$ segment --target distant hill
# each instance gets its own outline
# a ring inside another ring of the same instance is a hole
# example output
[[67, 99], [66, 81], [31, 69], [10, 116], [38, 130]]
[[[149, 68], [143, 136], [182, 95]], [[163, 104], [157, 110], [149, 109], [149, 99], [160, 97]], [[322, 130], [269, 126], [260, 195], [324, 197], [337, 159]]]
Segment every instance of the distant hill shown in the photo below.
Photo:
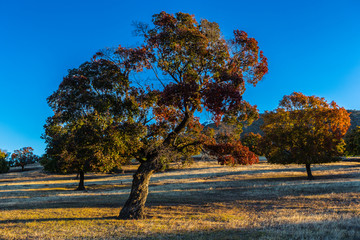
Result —
[[351, 113], [350, 115], [351, 121], [351, 125], [349, 129], [350, 130], [354, 129], [356, 126], [360, 126], [360, 110], [346, 110]]
[[[263, 123], [264, 122], [262, 116], [264, 115], [262, 114], [261, 113], [259, 119], [253, 122], [252, 125], [243, 128], [243, 132], [242, 135], [250, 132], [262, 134], [260, 135], [264, 134], [263, 133], [260, 128], [260, 127]], [[349, 129], [349, 131], [353, 129], [357, 126], [360, 126], [360, 110], [346, 110], [351, 113], [350, 115], [351, 121], [351, 125]], [[222, 125], [217, 126], [213, 123], [208, 122], [210, 123], [208, 124], [203, 124], [207, 126], [205, 127], [210, 127], [216, 129], [216, 130], [220, 130], [222, 127]]]

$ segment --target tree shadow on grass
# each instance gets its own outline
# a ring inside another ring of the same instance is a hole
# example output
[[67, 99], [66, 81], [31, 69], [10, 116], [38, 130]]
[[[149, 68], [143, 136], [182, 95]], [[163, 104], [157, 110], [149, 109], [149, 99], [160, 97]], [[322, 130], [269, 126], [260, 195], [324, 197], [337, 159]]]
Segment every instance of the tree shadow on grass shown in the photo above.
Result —
[[[315, 181], [310, 181], [306, 180], [306, 174], [304, 169], [299, 167], [295, 168], [255, 170], [248, 169], [241, 171], [225, 171], [214, 173], [202, 173], [186, 174], [179, 176], [169, 176], [155, 175], [152, 179], [150, 186], [150, 192], [147, 203], [147, 206], [186, 204], [204, 204], [216, 202], [225, 202], [241, 200], [278, 199], [284, 197], [291, 197], [335, 193], [342, 193], [359, 192], [360, 180], [360, 175], [355, 172], [347, 174], [336, 174], [316, 175], [317, 171], [321, 172], [321, 166], [314, 169]], [[64, 186], [64, 184], [51, 184], [47, 185], [41, 184], [42, 187], [47, 186], [50, 190], [43, 191], [27, 189], [18, 189], [12, 193], [0, 190], [0, 197], [4, 198], [0, 201], [0, 209], [30, 209], [59, 208], [66, 207], [70, 208], [89, 207], [119, 207], [123, 205], [127, 198], [130, 190], [131, 176], [128, 176], [126, 185], [118, 186], [112, 188], [111, 186], [126, 180], [92, 181], [91, 184], [94, 189], [89, 188], [88, 192], [78, 192], [66, 190], [51, 190], [51, 187]], [[249, 179], [241, 176], [247, 174], [249, 175], [259, 173], [275, 173], [273, 177], [265, 175], [254, 176]], [[331, 169], [336, 170], [353, 166], [331, 165]], [[286, 172], [302, 172], [304, 175], [288, 176]], [[103, 184], [106, 188], [96, 188], [97, 184]], [[181, 180], [178, 184], [175, 180], [177, 179]], [[35, 184], [32, 188], [40, 187]], [[285, 172], [282, 177], [281, 172]], [[172, 180], [168, 182], [162, 180]], [[349, 182], [347, 179], [353, 179]]]
[[103, 220], [116, 220], [117, 218], [117, 216], [112, 216], [108, 217], [97, 217], [81, 218], [83, 217], [75, 218], [49, 218], [31, 219], [16, 219], [4, 220], [0, 220], [0, 224], [14, 224], [23, 223], [40, 222], [59, 221], [84, 221]]
[[334, 239], [338, 240], [347, 239], [360, 239], [360, 227], [358, 223], [360, 222], [358, 218], [351, 218], [349, 219], [317, 221], [304, 223], [290, 223], [267, 227], [260, 227], [237, 229], [227, 229], [200, 231], [190, 231], [175, 233], [154, 235], [146, 237], [122, 238], [125, 239], [141, 239], [152, 240], [159, 239], [164, 240], [168, 239], [175, 240], [190, 240], [194, 239], [201, 240], [216, 240], [220, 239], [225, 240], [237, 240], [239, 239], [244, 240], [265, 239], [269, 240], [292, 239]]
[[[198, 183], [175, 183], [167, 184], [166, 189], [163, 185], [155, 186], [150, 186], [150, 192], [148, 197], [147, 206], [163, 206], [186, 205], [190, 204], [200, 206], [207, 204], [238, 201], [245, 201], [278, 200], [286, 197], [313, 196], [336, 193], [353, 193], [359, 192], [360, 180], [356, 180], [349, 182], [336, 182], [331, 181], [324, 183], [320, 181], [309, 181], [299, 177], [291, 178], [277, 178], [271, 182], [267, 179], [258, 180], [254, 179], [217, 182], [216, 179], [212, 182]], [[8, 210], [15, 209], [76, 208], [99, 207], [120, 208], [127, 200], [130, 189], [129, 188], [125, 191], [108, 193], [104, 192], [95, 196], [87, 193], [79, 194], [48, 198], [37, 197], [33, 199], [19, 201], [15, 204], [12, 203], [12, 199], [7, 200], [8, 204], [3, 201], [0, 205], [0, 209], [4, 209]], [[342, 178], [345, 176], [337, 176]], [[334, 180], [334, 177], [329, 178]]]
[[[195, 239], [200, 240], [216, 240], [220, 239], [225, 240], [235, 240], [239, 239], [243, 240], [264, 239], [270, 240], [289, 239], [360, 239], [360, 219], [356, 217], [344, 219], [341, 218], [333, 220], [313, 221], [297, 223], [289, 223], [279, 224], [273, 223], [272, 226], [239, 228], [227, 229], [219, 229], [215, 227], [215, 229], [200, 230], [176, 231], [169, 233], [155, 233], [149, 232], [145, 234], [140, 231], [136, 234], [131, 236], [120, 232], [114, 233], [110, 231], [108, 232], [104, 232], [102, 238], [120, 239], [167, 240], [167, 239], [172, 240], [191, 240]], [[56, 218], [34, 219], [10, 220], [6, 220], [0, 221], [0, 224], [24, 224], [38, 222], [65, 221], [69, 222], [74, 221], [92, 221], [96, 220], [101, 221], [116, 220], [116, 216], [112, 216], [108, 217], [82, 218]], [[127, 221], [134, 221], [132, 220], [124, 220]]]

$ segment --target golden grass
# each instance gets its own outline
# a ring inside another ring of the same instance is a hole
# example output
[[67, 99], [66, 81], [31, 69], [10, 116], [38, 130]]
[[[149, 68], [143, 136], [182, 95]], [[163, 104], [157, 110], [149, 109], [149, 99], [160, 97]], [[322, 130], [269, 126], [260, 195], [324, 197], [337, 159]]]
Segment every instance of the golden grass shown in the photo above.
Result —
[[[88, 188], [87, 192], [69, 191], [76, 188], [77, 182], [62, 175], [44, 175], [34, 178], [24, 177], [23, 173], [8, 175], [3, 175], [6, 182], [0, 180], [0, 239], [218, 239], [360, 239], [360, 164], [356, 162], [344, 162], [313, 166], [313, 173], [317, 180], [307, 182], [303, 166], [293, 165], [284, 166], [262, 163], [251, 166], [230, 167], [220, 166], [213, 162], [200, 162], [186, 169], [181, 169], [155, 174], [152, 179], [147, 210], [147, 220], [117, 220], [116, 217], [129, 192], [131, 184], [131, 173], [115, 175], [91, 174], [85, 182]], [[33, 171], [32, 175], [39, 176]]]

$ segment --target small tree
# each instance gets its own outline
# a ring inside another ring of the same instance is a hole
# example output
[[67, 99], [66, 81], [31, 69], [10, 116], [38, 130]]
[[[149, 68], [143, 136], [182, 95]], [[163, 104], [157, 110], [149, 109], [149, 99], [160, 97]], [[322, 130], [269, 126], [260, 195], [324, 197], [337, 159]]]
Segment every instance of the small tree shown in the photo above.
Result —
[[306, 96], [301, 93], [294, 92], [290, 95], [286, 96], [281, 100], [278, 108], [274, 111], [264, 113], [264, 125], [261, 127], [265, 134], [265, 139], [268, 144], [265, 155], [270, 163], [290, 164], [292, 163], [301, 164], [305, 164], [309, 180], [313, 179], [310, 166], [312, 164], [325, 163], [339, 160], [339, 156], [343, 155], [344, 147], [344, 142], [342, 138], [345, 134], [350, 125], [350, 119], [349, 114], [344, 108], [340, 108], [335, 102], [328, 103], [325, 99], [314, 96]]
[[352, 156], [356, 156], [360, 155], [360, 128], [358, 125], [357, 127], [353, 129], [346, 134], [344, 139], [346, 144], [346, 154]]
[[28, 164], [32, 164], [38, 161], [38, 156], [33, 153], [33, 148], [29, 147], [24, 147], [22, 148], [14, 151], [14, 152], [11, 156], [11, 164], [14, 166], [20, 166], [22, 171], [24, 171], [25, 166]]
[[6, 159], [8, 155], [4, 150], [3, 152], [0, 148], [0, 173], [5, 173], [9, 171], [10, 167], [9, 168], [9, 163]]

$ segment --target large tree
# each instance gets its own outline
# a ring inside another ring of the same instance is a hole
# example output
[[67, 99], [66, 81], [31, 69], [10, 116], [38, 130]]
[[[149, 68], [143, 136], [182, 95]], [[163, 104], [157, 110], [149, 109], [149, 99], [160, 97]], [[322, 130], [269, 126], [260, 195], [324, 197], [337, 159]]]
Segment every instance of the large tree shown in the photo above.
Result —
[[[246, 32], [235, 30], [233, 39], [226, 41], [221, 34], [218, 24], [204, 19], [199, 22], [191, 15], [183, 13], [172, 15], [165, 12], [153, 15], [152, 26], [138, 24], [138, 32], [143, 36], [145, 41], [144, 46], [149, 54], [148, 63], [156, 74], [163, 87], [158, 89], [158, 98], [154, 110], [155, 115], [158, 119], [157, 125], [168, 125], [158, 142], [156, 148], [145, 147], [141, 154], [140, 165], [134, 176], [131, 192], [129, 198], [120, 212], [119, 218], [140, 218], [144, 216], [144, 206], [148, 193], [148, 186], [151, 175], [162, 166], [162, 149], [178, 148], [177, 140], [191, 131], [198, 121], [194, 116], [195, 111], [200, 111], [204, 108], [213, 114], [213, 119], [217, 122], [222, 120], [228, 123], [239, 124], [247, 118], [247, 113], [252, 113], [256, 110], [241, 98], [245, 90], [245, 81], [255, 86], [267, 71], [267, 61], [254, 38], [249, 38]], [[187, 142], [185, 146], [199, 143], [199, 138]], [[165, 122], [171, 120], [169, 124]]]
[[[81, 116], [83, 111], [90, 112], [96, 110], [98, 114], [109, 113], [114, 120], [114, 125], [121, 125], [127, 136], [134, 136], [134, 132], [128, 129], [146, 129], [137, 135], [136, 144], [139, 148], [128, 148], [126, 154], [136, 159], [140, 164], [134, 175], [130, 196], [118, 215], [121, 219], [145, 217], [144, 208], [148, 193], [148, 184], [153, 173], [162, 169], [167, 163], [175, 158], [186, 158], [198, 152], [204, 143], [210, 143], [214, 146], [217, 142], [211, 140], [212, 136], [205, 134], [199, 120], [195, 115], [205, 109], [211, 113], [215, 122], [230, 124], [240, 129], [244, 121], [250, 122], [257, 117], [257, 109], [242, 99], [246, 82], [255, 86], [267, 72], [267, 61], [254, 38], [250, 38], [244, 31], [235, 30], [233, 39], [225, 40], [220, 31], [218, 24], [204, 19], [199, 22], [191, 15], [183, 13], [170, 14], [162, 12], [154, 15], [151, 26], [143, 23], [136, 23], [136, 31], [145, 41], [140, 47], [128, 48], [120, 46], [113, 51], [109, 49], [97, 53], [90, 64], [110, 63], [122, 75], [122, 80], [111, 77], [106, 78], [101, 84], [112, 84], [127, 85], [126, 90], [107, 102], [107, 95], [100, 94], [92, 88], [81, 88], [81, 81], [90, 81], [86, 75], [78, 76], [75, 83], [67, 88], [61, 85], [58, 91], [50, 97], [49, 101], [54, 110], [57, 119], [61, 119], [61, 126], [70, 124]], [[119, 141], [126, 143], [127, 137]], [[67, 99], [67, 95], [74, 96]], [[61, 115], [69, 119], [62, 119]], [[108, 71], [102, 67], [102, 71]]]
[[349, 114], [344, 108], [340, 107], [334, 102], [328, 103], [325, 99], [314, 96], [306, 96], [301, 93], [294, 92], [290, 95], [285, 96], [280, 102], [279, 106], [276, 110], [264, 113], [264, 122], [262, 129], [265, 135], [264, 137], [267, 144], [264, 151], [267, 158], [270, 163], [290, 164], [293, 163], [305, 165], [309, 181], [314, 178], [311, 172], [311, 164], [325, 163], [339, 160], [339, 156], [343, 155], [344, 147], [343, 137], [350, 126], [350, 119]]

